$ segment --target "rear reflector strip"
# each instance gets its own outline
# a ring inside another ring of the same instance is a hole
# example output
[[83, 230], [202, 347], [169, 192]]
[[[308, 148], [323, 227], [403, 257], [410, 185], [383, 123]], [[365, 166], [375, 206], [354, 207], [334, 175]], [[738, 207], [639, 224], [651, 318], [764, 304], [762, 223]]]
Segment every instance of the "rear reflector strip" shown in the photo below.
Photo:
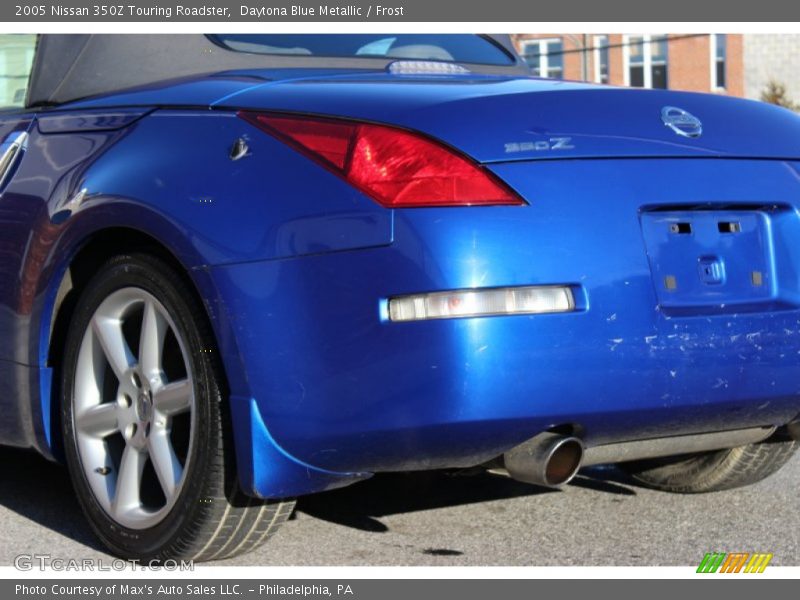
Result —
[[435, 319], [491, 316], [523, 314], [540, 314], [569, 312], [575, 310], [575, 302], [570, 286], [527, 286], [519, 287], [461, 290], [394, 297], [388, 300], [389, 320], [396, 322]]

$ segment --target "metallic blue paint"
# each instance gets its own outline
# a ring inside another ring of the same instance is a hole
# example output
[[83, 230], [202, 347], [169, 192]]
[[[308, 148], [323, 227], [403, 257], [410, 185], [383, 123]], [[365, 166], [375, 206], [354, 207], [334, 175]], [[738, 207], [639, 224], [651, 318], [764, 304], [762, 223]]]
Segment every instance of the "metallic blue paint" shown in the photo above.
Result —
[[232, 409], [232, 418], [237, 425], [236, 436], [237, 455], [240, 459], [238, 466], [241, 487], [256, 496], [268, 498], [285, 498], [309, 491], [325, 491], [345, 486], [369, 478], [371, 473], [359, 472], [349, 473], [333, 472], [307, 464], [290, 455], [272, 438], [261, 416], [257, 403], [251, 398], [232, 396], [230, 400]]
[[[639, 160], [517, 163], [495, 166], [494, 171], [532, 200], [530, 207], [405, 210], [396, 212], [394, 243], [387, 248], [212, 268], [220, 289], [231, 289], [233, 320], [240, 322], [242, 357], [254, 357], [247, 375], [273, 437], [294, 457], [331, 470], [395, 470], [476, 464], [546, 428], [567, 423], [578, 425], [587, 444], [787, 422], [800, 410], [797, 366], [800, 338], [796, 272], [800, 252], [790, 241], [800, 234], [800, 217], [792, 210], [784, 224], [775, 219], [770, 243], [783, 262], [787, 292], [782, 305], [762, 304], [758, 289], [752, 306], [743, 311], [714, 295], [683, 307], [688, 310], [678, 317], [661, 308], [639, 224], [644, 199], [667, 206], [696, 204], [699, 198], [715, 198], [715, 206], [789, 203], [799, 184], [793, 171], [781, 162], [725, 160], [647, 159]], [[381, 299], [414, 292], [530, 284], [566, 284], [580, 286], [588, 299], [584, 310], [570, 314], [392, 323], [378, 318]], [[709, 211], [696, 212], [701, 221], [709, 217]]]
[[[248, 493], [273, 498], [330, 489], [382, 471], [479, 464], [548, 427], [571, 424], [588, 444], [790, 422], [800, 413], [800, 245], [800, 119], [787, 111], [757, 103], [705, 95], [631, 90], [512, 77], [410, 77], [385, 74], [294, 70], [232, 73], [161, 84], [33, 113], [0, 116], [0, 138], [28, 129], [28, 147], [0, 199], [0, 376], [3, 395], [0, 441], [54, 453], [51, 330], [62, 280], [74, 256], [99, 232], [124, 229], [157, 241], [186, 269], [206, 306], [227, 375], [241, 482]], [[313, 162], [234, 115], [239, 108], [314, 113], [384, 122], [424, 132], [474, 157], [526, 199], [527, 206], [387, 210]], [[393, 295], [453, 289], [534, 284], [570, 285], [578, 292], [578, 312], [563, 314], [392, 323], [385, 317], [385, 301]], [[678, 138], [659, 118], [663, 105], [679, 106], [702, 119], [704, 134], [697, 139]], [[238, 138], [246, 140], [249, 155], [232, 162], [228, 151]], [[530, 144], [569, 137], [566, 149]], [[719, 222], [740, 223], [739, 233], [719, 232]], [[670, 233], [674, 223], [691, 223], [692, 234]], [[675, 277], [677, 290], [665, 289], [666, 277]]]
[[76, 133], [92, 131], [111, 131], [125, 128], [148, 113], [151, 109], [131, 108], [112, 111], [105, 109], [95, 111], [65, 112], [46, 115], [39, 115], [37, 119], [37, 127], [39, 132], [45, 134], [53, 134]]

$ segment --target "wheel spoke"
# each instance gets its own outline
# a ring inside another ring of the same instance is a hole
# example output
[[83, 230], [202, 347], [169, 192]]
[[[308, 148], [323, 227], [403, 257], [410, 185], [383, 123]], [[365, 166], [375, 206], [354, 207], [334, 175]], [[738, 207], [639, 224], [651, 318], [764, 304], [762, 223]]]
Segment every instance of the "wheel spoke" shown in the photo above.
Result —
[[168, 326], [166, 321], [156, 307], [153, 301], [147, 300], [145, 304], [142, 323], [139, 351], [139, 362], [145, 377], [152, 378], [159, 375], [162, 369], [162, 354], [164, 341]]
[[182, 477], [183, 469], [177, 458], [166, 430], [153, 431], [148, 441], [149, 456], [159, 481], [166, 497], [171, 498], [175, 491]]
[[154, 408], [160, 413], [166, 416], [173, 416], [185, 412], [190, 409], [193, 389], [191, 382], [187, 379], [183, 379], [166, 384], [155, 392], [154, 397]]
[[92, 328], [102, 348], [106, 358], [119, 381], [123, 382], [125, 374], [136, 362], [124, 337], [120, 320], [96, 315], [92, 320]]
[[138, 506], [140, 502], [140, 487], [146, 455], [129, 445], [123, 452], [117, 477], [115, 495], [112, 502], [112, 512], [117, 515]]
[[118, 430], [118, 408], [116, 404], [112, 403], [105, 403], [95, 405], [87, 409], [76, 418], [77, 426], [81, 432], [94, 437], [103, 438], [113, 433]]

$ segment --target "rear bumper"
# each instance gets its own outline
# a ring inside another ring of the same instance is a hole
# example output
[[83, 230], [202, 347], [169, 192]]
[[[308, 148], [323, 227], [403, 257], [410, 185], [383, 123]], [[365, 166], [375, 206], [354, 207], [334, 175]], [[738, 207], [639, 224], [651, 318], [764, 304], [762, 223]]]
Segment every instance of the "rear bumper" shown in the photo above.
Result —
[[[243, 478], [249, 491], [265, 496], [307, 493], [364, 477], [370, 472], [473, 465], [488, 460], [549, 427], [571, 424], [587, 445], [787, 423], [800, 413], [800, 313], [794, 306], [791, 286], [783, 286], [786, 302], [743, 313], [731, 308], [672, 315], [661, 310], [639, 224], [640, 207], [657, 202], [680, 204], [688, 198], [714, 198], [714, 203], [790, 203], [800, 190], [792, 170], [781, 162], [677, 161], [603, 161], [497, 166], [498, 173], [530, 199], [531, 206], [397, 211], [391, 246], [212, 268], [211, 273], [227, 313], [245, 383], [232, 399], [240, 464], [247, 464]], [[571, 284], [585, 296], [574, 313], [391, 323], [385, 317], [385, 299], [395, 295], [463, 288], [530, 285]], [[800, 255], [780, 237], [781, 261], [800, 265]], [[277, 455], [294, 465], [285, 471], [273, 467]], [[794, 221], [779, 236], [792, 234]], [[634, 179], [622, 185], [622, 174]]]

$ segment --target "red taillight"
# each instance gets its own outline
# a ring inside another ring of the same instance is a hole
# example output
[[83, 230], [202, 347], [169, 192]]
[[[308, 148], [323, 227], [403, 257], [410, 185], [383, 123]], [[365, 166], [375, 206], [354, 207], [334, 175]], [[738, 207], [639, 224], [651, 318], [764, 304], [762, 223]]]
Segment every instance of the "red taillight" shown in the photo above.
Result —
[[426, 137], [393, 127], [341, 120], [241, 112], [240, 116], [267, 132], [281, 139], [307, 155], [321, 162], [382, 205], [388, 207], [422, 207], [488, 205], [520, 205], [524, 203], [517, 195], [489, 173], [462, 155]]

